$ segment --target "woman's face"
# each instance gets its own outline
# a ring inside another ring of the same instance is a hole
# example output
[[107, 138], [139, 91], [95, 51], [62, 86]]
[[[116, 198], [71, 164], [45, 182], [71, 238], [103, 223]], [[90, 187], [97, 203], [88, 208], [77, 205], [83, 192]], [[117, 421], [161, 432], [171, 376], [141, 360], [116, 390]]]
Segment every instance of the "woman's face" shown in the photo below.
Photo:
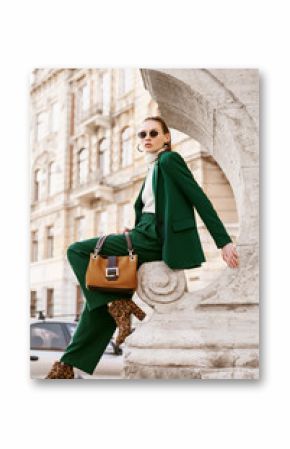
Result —
[[[143, 151], [153, 153], [157, 151], [163, 147], [166, 142], [169, 142], [170, 138], [170, 133], [165, 133], [164, 135], [161, 124], [157, 121], [153, 120], [147, 120], [149, 121], [144, 121], [140, 128], [139, 127], [138, 133], [146, 130], [146, 136], [143, 138], [138, 136], [138, 142]], [[148, 133], [153, 130], [158, 132], [158, 136], [152, 136]]]

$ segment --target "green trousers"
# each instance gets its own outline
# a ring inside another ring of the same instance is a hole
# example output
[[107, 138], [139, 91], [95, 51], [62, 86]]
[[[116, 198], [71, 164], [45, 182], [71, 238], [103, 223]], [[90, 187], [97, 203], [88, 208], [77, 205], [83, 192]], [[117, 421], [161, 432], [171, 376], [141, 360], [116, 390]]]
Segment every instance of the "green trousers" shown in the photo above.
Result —
[[[96, 246], [99, 237], [76, 242], [70, 245], [67, 250], [67, 258], [77, 278], [85, 298], [85, 305], [76, 330], [60, 361], [69, 364], [89, 374], [93, 374], [96, 366], [103, 354], [116, 328], [116, 324], [113, 318], [109, 313], [107, 309], [107, 304], [113, 300], [122, 299], [128, 299], [132, 298], [133, 294], [126, 294], [119, 292], [114, 293], [110, 292], [102, 292], [94, 290], [88, 290], [85, 285], [85, 277], [86, 271], [89, 261], [90, 254]], [[140, 220], [137, 225], [129, 232], [135, 252], [138, 256], [138, 268], [145, 262], [158, 260], [162, 260], [162, 247], [161, 240], [157, 233], [154, 213], [143, 213]], [[127, 243], [124, 233], [120, 234], [110, 234], [106, 239], [99, 254], [110, 255], [128, 255]]]

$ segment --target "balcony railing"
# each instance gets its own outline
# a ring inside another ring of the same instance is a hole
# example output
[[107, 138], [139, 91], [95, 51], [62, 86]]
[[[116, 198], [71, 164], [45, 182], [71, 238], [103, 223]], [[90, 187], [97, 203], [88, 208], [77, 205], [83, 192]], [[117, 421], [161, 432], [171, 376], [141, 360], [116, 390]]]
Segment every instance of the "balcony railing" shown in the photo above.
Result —
[[108, 186], [102, 183], [103, 178], [103, 174], [100, 169], [98, 171], [90, 174], [87, 181], [81, 184], [74, 188], [71, 194], [71, 199], [78, 199], [82, 201], [89, 201], [94, 199], [103, 198], [109, 201], [114, 201], [113, 194], [113, 187]]
[[79, 122], [83, 125], [90, 131], [94, 131], [98, 127], [103, 127], [107, 128], [111, 127], [112, 123], [112, 119], [109, 112], [105, 111], [102, 104], [99, 103], [94, 105], [87, 110], [82, 112], [79, 117]]

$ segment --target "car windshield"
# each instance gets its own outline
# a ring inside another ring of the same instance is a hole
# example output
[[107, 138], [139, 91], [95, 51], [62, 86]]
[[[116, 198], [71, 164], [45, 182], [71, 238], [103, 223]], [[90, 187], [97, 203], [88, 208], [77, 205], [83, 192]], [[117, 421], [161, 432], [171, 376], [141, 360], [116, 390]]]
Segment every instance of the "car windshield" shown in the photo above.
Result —
[[66, 323], [67, 328], [70, 335], [70, 337], [72, 337], [76, 329], [77, 325], [78, 324], [72, 323]]
[[67, 344], [63, 331], [62, 327], [60, 323], [55, 323], [46, 322], [42, 323], [34, 324], [31, 327], [31, 349], [52, 350], [64, 350]]

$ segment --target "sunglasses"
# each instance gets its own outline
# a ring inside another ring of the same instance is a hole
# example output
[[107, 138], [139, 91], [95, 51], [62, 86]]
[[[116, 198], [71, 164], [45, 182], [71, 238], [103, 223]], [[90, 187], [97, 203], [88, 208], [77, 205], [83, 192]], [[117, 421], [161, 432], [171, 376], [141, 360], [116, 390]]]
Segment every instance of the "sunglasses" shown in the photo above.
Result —
[[[148, 135], [153, 138], [158, 136], [159, 134], [159, 132], [157, 130], [153, 129], [148, 132]], [[140, 139], [144, 139], [147, 135], [147, 132], [145, 131], [141, 131], [137, 133], [137, 135]]]

